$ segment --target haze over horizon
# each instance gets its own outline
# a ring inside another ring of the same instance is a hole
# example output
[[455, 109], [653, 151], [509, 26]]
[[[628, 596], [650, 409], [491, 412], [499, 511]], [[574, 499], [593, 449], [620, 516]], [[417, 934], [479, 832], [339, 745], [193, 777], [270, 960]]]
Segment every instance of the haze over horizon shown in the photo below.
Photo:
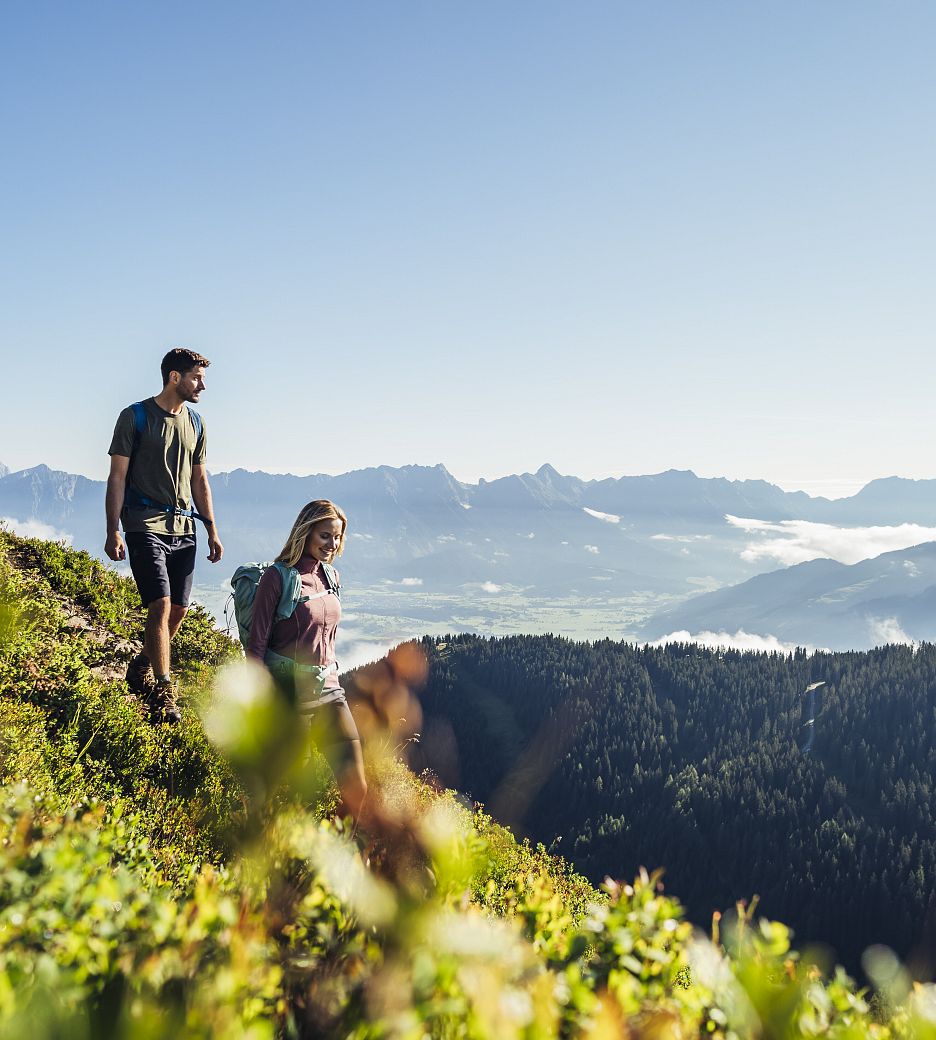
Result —
[[[350, 518], [349, 550], [342, 564], [355, 619], [344, 640], [353, 654], [378, 654], [404, 639], [459, 630], [505, 634], [548, 632], [574, 638], [648, 638], [789, 651], [799, 646], [845, 649], [934, 638], [932, 601], [936, 593], [936, 501], [931, 482], [885, 479], [852, 497], [835, 501], [788, 493], [764, 481], [707, 480], [685, 471], [589, 482], [547, 466], [518, 478], [463, 484], [439, 467], [368, 468], [339, 475], [277, 475], [240, 469], [216, 475], [212, 482], [228, 560], [272, 559], [300, 501], [325, 497], [341, 503]], [[41, 467], [0, 477], [0, 528], [101, 553], [103, 484]], [[196, 570], [197, 597], [223, 623], [225, 572], [202, 560]]]
[[[573, 477], [587, 481], [616, 480], [631, 477], [654, 476], [669, 472], [687, 472], [702, 479], [723, 479], [731, 481], [762, 480], [789, 492], [801, 491], [815, 498], [820, 497], [835, 500], [852, 496], [875, 480], [894, 478], [913, 480], [930, 478], [900, 478], [898, 474], [880, 474], [865, 481], [822, 479], [789, 482], [773, 480], [763, 476], [730, 476], [719, 472], [705, 473], [668, 467], [659, 471], [635, 473], [597, 473], [588, 477], [576, 472], [562, 472], [549, 461], [522, 471], [482, 472], [466, 476], [455, 472], [443, 462], [414, 462], [391, 468], [404, 468], [408, 466], [421, 466], [427, 468], [441, 466], [460, 483], [476, 486], [481, 482], [492, 482], [506, 477], [537, 473], [546, 466], [555, 469], [562, 476]], [[349, 470], [340, 471], [323, 468], [302, 472], [264, 467], [235, 466], [230, 469], [208, 468], [212, 474], [229, 473], [239, 469], [249, 472], [262, 472], [272, 475], [304, 477], [319, 475], [338, 476], [353, 472], [384, 467], [386, 463], [376, 462]], [[42, 460], [27, 466], [13, 468], [0, 459], [0, 471], [5, 467], [12, 473], [25, 471], [42, 465], [61, 472], [71, 472], [47, 460]], [[94, 480], [106, 480], [106, 469], [98, 474], [82, 473], [72, 474]]]

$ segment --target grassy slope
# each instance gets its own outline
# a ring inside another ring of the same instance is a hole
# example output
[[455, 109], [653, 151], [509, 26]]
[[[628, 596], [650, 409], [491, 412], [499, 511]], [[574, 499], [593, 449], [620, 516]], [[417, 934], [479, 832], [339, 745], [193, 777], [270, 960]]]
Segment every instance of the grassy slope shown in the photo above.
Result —
[[[415, 779], [391, 756], [371, 757], [368, 770], [391, 827], [373, 849], [368, 871], [356, 841], [327, 817], [333, 794], [317, 771], [273, 775], [280, 707], [258, 697], [220, 696], [210, 682], [218, 666], [239, 653], [198, 609], [188, 616], [174, 650], [188, 699], [181, 727], [151, 726], [118, 677], [142, 621], [132, 585], [82, 552], [0, 534], [0, 1036], [154, 1036], [552, 1037], [557, 1036], [869, 1036], [930, 1028], [919, 1012], [929, 991], [899, 1011], [889, 1027], [875, 1025], [863, 1000], [841, 975], [822, 983], [819, 971], [790, 952], [784, 926], [741, 920], [727, 952], [693, 937], [677, 903], [650, 877], [597, 894], [567, 864], [513, 839], [508, 830]], [[200, 716], [221, 711], [235, 737], [224, 757], [207, 740]], [[891, 999], [902, 999], [900, 975], [892, 972]]]
[[[0, 772], [0, 783], [24, 780], [50, 804], [65, 809], [83, 800], [99, 799], [120, 810], [143, 814], [152, 846], [171, 859], [183, 851], [187, 857], [219, 862], [226, 850], [225, 837], [232, 814], [237, 811], [239, 792], [227, 765], [209, 746], [192, 708], [186, 710], [184, 726], [152, 728], [122, 682], [107, 677], [119, 673], [135, 647], [130, 640], [142, 629], [142, 616], [132, 584], [87, 555], [54, 543], [18, 539], [4, 533], [0, 541]], [[186, 621], [177, 664], [197, 704], [201, 680], [234, 649], [198, 608]]]

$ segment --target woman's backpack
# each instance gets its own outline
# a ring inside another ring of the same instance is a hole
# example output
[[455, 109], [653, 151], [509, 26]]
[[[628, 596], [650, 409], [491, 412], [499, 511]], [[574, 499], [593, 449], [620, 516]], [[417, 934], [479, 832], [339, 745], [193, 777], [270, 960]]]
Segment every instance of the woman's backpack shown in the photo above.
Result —
[[[321, 566], [328, 588], [324, 592], [311, 596], [303, 596], [301, 578], [297, 570], [278, 562], [270, 563], [251, 563], [238, 567], [231, 579], [232, 594], [225, 607], [225, 619], [229, 635], [236, 621], [240, 641], [245, 650], [249, 644], [254, 602], [261, 577], [271, 567], [275, 567], [280, 573], [282, 581], [282, 591], [273, 622], [291, 617], [298, 604], [332, 593], [340, 598], [340, 586], [334, 567], [323, 562]], [[228, 613], [233, 606], [233, 621]]]

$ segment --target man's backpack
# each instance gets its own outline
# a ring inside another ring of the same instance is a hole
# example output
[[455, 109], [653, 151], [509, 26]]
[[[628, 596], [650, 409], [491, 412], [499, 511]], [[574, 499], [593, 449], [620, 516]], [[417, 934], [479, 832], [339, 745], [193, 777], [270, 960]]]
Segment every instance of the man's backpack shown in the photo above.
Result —
[[[239, 638], [245, 650], [249, 644], [254, 602], [260, 580], [268, 568], [274, 567], [279, 571], [282, 579], [282, 592], [274, 617], [274, 622], [290, 618], [299, 604], [334, 593], [340, 600], [340, 585], [337, 574], [332, 566], [322, 561], [321, 566], [327, 587], [326, 591], [310, 596], [303, 596], [301, 578], [298, 571], [279, 562], [269, 563], [251, 563], [238, 567], [231, 579], [232, 593], [228, 606], [233, 606], [233, 620], [237, 625]], [[225, 616], [229, 633], [234, 626], [225, 607]]]
[[[143, 495], [128, 481], [125, 486], [124, 508], [137, 509], [146, 508], [159, 510], [168, 514], [192, 517], [207, 524], [211, 521], [192, 508], [182, 509], [172, 504], [158, 503]], [[137, 402], [131, 405], [134, 421], [134, 441], [131, 454], [137, 450], [143, 433], [146, 428], [146, 410], [143, 402]], [[201, 418], [198, 412], [186, 405], [196, 436], [196, 444], [201, 435], [203, 426]]]

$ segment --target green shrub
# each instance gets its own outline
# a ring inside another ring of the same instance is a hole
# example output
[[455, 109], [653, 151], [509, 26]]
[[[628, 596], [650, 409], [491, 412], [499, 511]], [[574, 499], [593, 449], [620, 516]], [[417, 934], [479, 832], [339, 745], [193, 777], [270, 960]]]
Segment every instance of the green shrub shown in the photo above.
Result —
[[936, 988], [911, 985], [899, 964], [880, 950], [869, 963], [880, 992], [875, 1009], [848, 977], [793, 952], [785, 926], [755, 919], [752, 908], [740, 907], [720, 943], [696, 934], [655, 873], [596, 892], [568, 863], [515, 838], [482, 810], [411, 775], [389, 750], [396, 740], [371, 741], [367, 767], [376, 824], [368, 836], [331, 817], [336, 791], [321, 762], [288, 736], [299, 722], [250, 668], [224, 669], [214, 685], [206, 680], [238, 650], [197, 610], [186, 621], [174, 650], [188, 700], [181, 726], [150, 725], [120, 681], [104, 681], [95, 670], [107, 644], [84, 637], [68, 613], [74, 609], [119, 640], [140, 621], [128, 584], [81, 553], [3, 534], [0, 546], [0, 1037], [138, 1038], [477, 1038], [483, 1040], [745, 1038], [936, 1038]]
[[5, 556], [21, 571], [29, 573], [34, 580], [44, 583], [53, 594], [68, 599], [85, 611], [96, 622], [106, 626], [117, 635], [130, 638], [137, 634], [142, 625], [143, 615], [135, 585], [84, 551], [72, 550], [62, 543], [29, 538], [20, 538], [5, 531], [0, 531], [0, 556]]

